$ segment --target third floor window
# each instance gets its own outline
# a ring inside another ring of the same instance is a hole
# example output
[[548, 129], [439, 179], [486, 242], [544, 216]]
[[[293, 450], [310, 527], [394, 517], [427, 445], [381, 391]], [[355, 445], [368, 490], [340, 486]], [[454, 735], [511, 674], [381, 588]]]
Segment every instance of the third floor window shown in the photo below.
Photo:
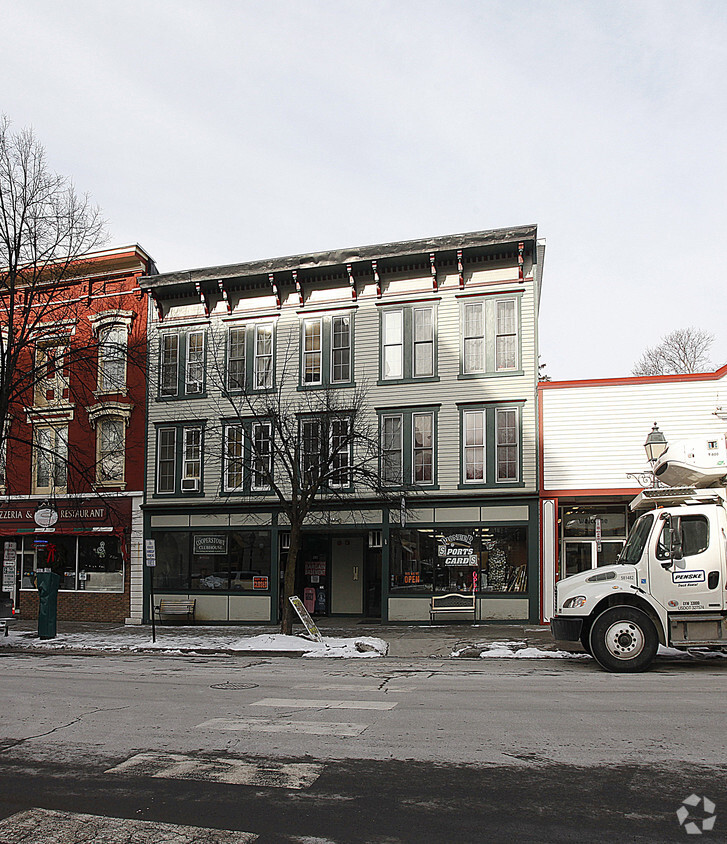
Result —
[[381, 311], [381, 373], [380, 377], [382, 382], [391, 382], [421, 379], [435, 379], [437, 372], [436, 337], [435, 321], [436, 315], [434, 306], [428, 305], [418, 306], [409, 305], [399, 308], [387, 308]]

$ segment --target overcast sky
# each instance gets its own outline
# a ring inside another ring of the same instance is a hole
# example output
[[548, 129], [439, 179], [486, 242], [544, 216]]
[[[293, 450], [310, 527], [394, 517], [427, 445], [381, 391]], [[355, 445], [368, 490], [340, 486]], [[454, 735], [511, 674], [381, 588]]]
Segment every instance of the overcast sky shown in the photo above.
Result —
[[18, 128], [31, 125], [46, 148], [52, 166], [94, 197], [109, 221], [110, 246], [139, 242], [165, 271], [391, 241], [536, 223], [547, 244], [540, 324], [541, 357], [554, 380], [627, 375], [642, 351], [670, 330], [691, 325], [714, 332], [713, 364], [727, 364], [727, 288], [724, 276], [727, 217], [727, 3], [671, 0], [500, 2], [485, 0], [294, 0], [0, 0], [2, 110]]

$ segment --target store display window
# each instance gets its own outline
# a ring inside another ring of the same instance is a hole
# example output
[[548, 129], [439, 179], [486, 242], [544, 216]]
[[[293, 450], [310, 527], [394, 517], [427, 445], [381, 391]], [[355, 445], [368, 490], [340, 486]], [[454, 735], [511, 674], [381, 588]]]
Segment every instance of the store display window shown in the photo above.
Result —
[[107, 592], [124, 592], [124, 564], [119, 538], [111, 534], [100, 533], [92, 537], [79, 537], [50, 534], [19, 537], [15, 539], [21, 574], [21, 589], [35, 589], [35, 572], [39, 569], [50, 569], [61, 577], [59, 590], [66, 591]]
[[151, 534], [156, 542], [155, 590], [160, 591], [165, 589], [179, 591], [267, 591], [270, 587], [271, 552], [269, 531], [209, 531], [203, 532], [171, 531], [157, 532]]
[[505, 593], [522, 593], [528, 590], [527, 553], [527, 535], [525, 527], [500, 526], [469, 528], [392, 530], [390, 536], [390, 594], [439, 594], [452, 592]]

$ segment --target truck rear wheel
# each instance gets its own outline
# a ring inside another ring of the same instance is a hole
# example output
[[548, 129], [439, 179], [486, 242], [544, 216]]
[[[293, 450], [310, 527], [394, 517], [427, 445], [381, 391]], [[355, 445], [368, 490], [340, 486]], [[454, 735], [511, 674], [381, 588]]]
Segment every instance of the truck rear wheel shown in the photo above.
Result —
[[646, 670], [653, 660], [658, 650], [658, 636], [654, 624], [646, 614], [637, 608], [629, 606], [617, 606], [605, 610], [594, 622], [591, 628], [589, 641], [591, 653], [603, 668], [612, 672], [637, 672]]

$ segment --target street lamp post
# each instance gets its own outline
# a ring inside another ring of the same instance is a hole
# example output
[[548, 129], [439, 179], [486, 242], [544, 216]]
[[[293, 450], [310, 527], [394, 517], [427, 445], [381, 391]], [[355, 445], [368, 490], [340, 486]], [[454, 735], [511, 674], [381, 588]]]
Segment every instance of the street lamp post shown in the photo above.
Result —
[[651, 468], [652, 480], [652, 486], [657, 486], [658, 482], [654, 473], [654, 468], [658, 460], [664, 453], [667, 449], [668, 445], [664, 434], [660, 431], [656, 422], [655, 422], [652, 429], [649, 433], [644, 444], [644, 448]]

